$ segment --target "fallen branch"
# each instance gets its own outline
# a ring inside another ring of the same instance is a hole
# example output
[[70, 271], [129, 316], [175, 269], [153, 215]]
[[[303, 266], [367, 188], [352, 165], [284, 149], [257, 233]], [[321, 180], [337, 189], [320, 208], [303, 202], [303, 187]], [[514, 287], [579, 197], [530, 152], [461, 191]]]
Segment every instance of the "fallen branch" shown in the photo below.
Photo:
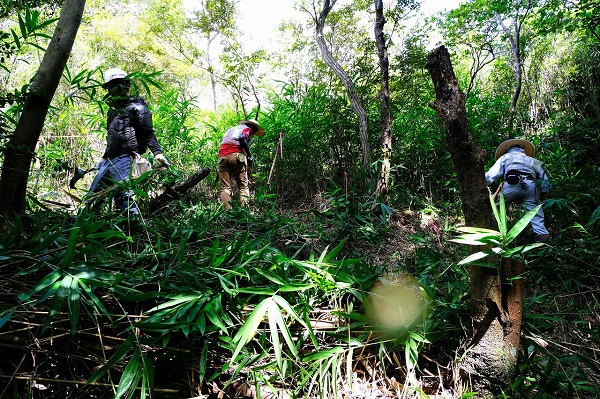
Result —
[[150, 204], [150, 210], [153, 212], [163, 207], [169, 202], [180, 199], [184, 194], [196, 185], [210, 174], [210, 168], [204, 167], [183, 182], [172, 187], [166, 187], [163, 193], [153, 199]]

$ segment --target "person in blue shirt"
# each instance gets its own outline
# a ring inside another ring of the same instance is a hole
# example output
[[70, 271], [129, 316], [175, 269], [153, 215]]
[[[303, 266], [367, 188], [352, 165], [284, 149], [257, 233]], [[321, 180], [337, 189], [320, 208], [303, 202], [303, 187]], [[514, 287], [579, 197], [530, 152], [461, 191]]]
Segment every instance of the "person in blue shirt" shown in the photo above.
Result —
[[[496, 152], [496, 160], [494, 164], [485, 175], [488, 186], [498, 182], [502, 181], [502, 192], [506, 203], [518, 203], [529, 212], [540, 204], [540, 197], [544, 197], [550, 188], [550, 184], [540, 161], [534, 158], [535, 148], [531, 142], [519, 139], [509, 139], [500, 144]], [[544, 213], [541, 207], [531, 222], [532, 229], [538, 242], [546, 242], [551, 237], [544, 223]]]

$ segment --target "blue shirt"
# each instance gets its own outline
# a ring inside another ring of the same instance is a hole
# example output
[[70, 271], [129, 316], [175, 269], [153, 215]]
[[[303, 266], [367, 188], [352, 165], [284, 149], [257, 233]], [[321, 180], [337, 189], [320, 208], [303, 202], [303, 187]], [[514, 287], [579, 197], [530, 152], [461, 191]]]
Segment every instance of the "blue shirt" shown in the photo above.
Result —
[[545, 172], [540, 161], [525, 154], [524, 148], [516, 147], [510, 147], [504, 155], [500, 157], [488, 171], [485, 175], [486, 181], [488, 185], [500, 180], [503, 178], [506, 172], [512, 169], [516, 169], [522, 173], [531, 175], [534, 179], [539, 180], [541, 192], [548, 192], [550, 185]]

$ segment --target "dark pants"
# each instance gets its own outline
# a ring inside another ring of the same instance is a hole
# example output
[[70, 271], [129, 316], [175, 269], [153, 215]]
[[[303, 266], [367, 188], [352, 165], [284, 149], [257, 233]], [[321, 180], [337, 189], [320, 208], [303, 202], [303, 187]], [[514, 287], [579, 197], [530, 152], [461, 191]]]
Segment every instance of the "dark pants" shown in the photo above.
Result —
[[[106, 159], [100, 166], [98, 171], [89, 189], [90, 193], [96, 193], [117, 182], [125, 182], [129, 180], [129, 176], [131, 165], [131, 158], [127, 153], [118, 157], [110, 159]], [[139, 214], [139, 210], [135, 204], [134, 194], [130, 189], [126, 191], [118, 191], [114, 196], [115, 207], [120, 210], [127, 210], [133, 214]], [[102, 205], [103, 198], [94, 199], [94, 210], [99, 211]]]

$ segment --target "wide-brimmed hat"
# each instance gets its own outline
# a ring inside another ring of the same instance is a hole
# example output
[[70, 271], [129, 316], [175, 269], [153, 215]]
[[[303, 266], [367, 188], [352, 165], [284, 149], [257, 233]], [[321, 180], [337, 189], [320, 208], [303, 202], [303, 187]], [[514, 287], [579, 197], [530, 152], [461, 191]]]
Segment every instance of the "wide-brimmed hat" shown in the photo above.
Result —
[[255, 135], [258, 136], [263, 136], [265, 133], [264, 129], [260, 126], [256, 120], [252, 119], [250, 120], [241, 120], [237, 123], [240, 125], [246, 125], [253, 126], [256, 130]]
[[518, 146], [524, 149], [526, 155], [533, 157], [535, 152], [535, 148], [533, 144], [527, 140], [517, 139], [509, 139], [500, 144], [497, 149], [495, 156], [496, 160], [506, 153], [508, 149], [514, 146]]

